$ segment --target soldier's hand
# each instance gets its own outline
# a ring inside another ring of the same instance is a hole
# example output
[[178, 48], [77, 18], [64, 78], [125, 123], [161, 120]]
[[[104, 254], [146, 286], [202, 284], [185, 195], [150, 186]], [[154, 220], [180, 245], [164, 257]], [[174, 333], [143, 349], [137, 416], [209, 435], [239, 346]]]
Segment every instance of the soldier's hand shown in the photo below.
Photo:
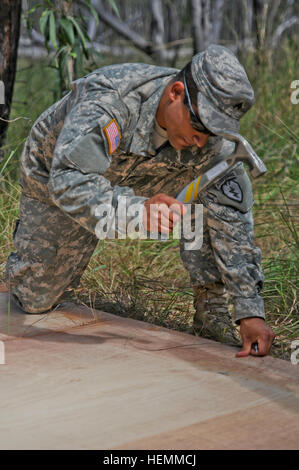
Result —
[[167, 234], [172, 231], [175, 225], [180, 219], [187, 209], [183, 204], [174, 198], [163, 193], [154, 196], [146, 201], [144, 205], [143, 222], [144, 227], [149, 231]]
[[[250, 354], [256, 356], [263, 356], [269, 354], [275, 335], [274, 333], [262, 318], [253, 317], [251, 318], [245, 318], [240, 321], [240, 332], [242, 339], [243, 344], [242, 349], [239, 353], [236, 354], [236, 357], [244, 357]], [[258, 351], [255, 351], [253, 344], [257, 343], [258, 347]]]

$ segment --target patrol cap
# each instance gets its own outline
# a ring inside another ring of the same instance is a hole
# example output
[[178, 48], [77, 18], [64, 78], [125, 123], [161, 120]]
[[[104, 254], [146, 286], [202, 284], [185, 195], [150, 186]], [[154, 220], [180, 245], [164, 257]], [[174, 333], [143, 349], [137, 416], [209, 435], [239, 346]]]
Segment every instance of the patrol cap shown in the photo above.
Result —
[[203, 123], [213, 134], [220, 135], [225, 134], [227, 139], [231, 134], [232, 140], [236, 140], [236, 136], [239, 131], [239, 120], [251, 107], [254, 103], [254, 92], [248, 78], [244, 68], [233, 53], [228, 49], [222, 46], [216, 45], [211, 45], [203, 52], [199, 53], [194, 56], [191, 62], [191, 73], [198, 90], [197, 101], [199, 116]]

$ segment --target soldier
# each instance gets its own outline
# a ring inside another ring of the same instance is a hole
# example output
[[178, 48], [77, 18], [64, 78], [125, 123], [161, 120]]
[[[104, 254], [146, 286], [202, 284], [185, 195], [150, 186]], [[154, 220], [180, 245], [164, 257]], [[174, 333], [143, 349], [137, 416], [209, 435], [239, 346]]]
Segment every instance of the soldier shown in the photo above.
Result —
[[[164, 234], [169, 217], [171, 230], [185, 209], [180, 205], [180, 214], [164, 208], [176, 203], [175, 197], [182, 188], [196, 177], [214, 158], [232, 153], [235, 144], [217, 135], [224, 130], [238, 132], [240, 119], [254, 102], [254, 94], [244, 69], [232, 53], [224, 47], [211, 45], [207, 50], [194, 56], [181, 72], [175, 69], [142, 64], [123, 64], [101, 68], [72, 83], [70, 92], [41, 115], [34, 124], [22, 152], [20, 168], [20, 182], [22, 189], [19, 220], [14, 233], [14, 244], [18, 251], [10, 255], [7, 264], [7, 282], [13, 299], [27, 313], [46, 312], [59, 303], [68, 289], [77, 287], [97, 243], [97, 227], [103, 222], [103, 212], [98, 210], [103, 204], [117, 210], [120, 195], [126, 197], [126, 215], [132, 204], [143, 204], [143, 223], [148, 231], [152, 223]], [[269, 354], [274, 335], [265, 322], [263, 302], [259, 294], [263, 284], [260, 250], [254, 244], [251, 208], [253, 203], [250, 181], [241, 163], [237, 163], [225, 176], [199, 195], [197, 202], [204, 207], [203, 244], [202, 249], [186, 250], [183, 238], [181, 242], [181, 258], [194, 287], [195, 327], [202, 336], [234, 344], [239, 344], [236, 327], [239, 323], [243, 347], [238, 356]], [[162, 215], [150, 212], [151, 204], [163, 203]], [[111, 228], [117, 218], [115, 210], [110, 212], [108, 219]], [[253, 347], [253, 343], [258, 343], [258, 352]], [[232, 313], [228, 307], [228, 299], [232, 307]], [[131, 220], [127, 214], [126, 224]]]

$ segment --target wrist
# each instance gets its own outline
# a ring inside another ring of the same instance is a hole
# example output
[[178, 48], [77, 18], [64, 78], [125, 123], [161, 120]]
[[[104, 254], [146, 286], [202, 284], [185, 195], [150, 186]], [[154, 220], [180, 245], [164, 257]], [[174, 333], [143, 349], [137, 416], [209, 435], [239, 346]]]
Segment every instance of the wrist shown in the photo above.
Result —
[[245, 324], [251, 321], [252, 320], [257, 320], [261, 321], [265, 323], [265, 319], [261, 317], [253, 316], [252, 317], [248, 317], [242, 318], [239, 320], [240, 324]]

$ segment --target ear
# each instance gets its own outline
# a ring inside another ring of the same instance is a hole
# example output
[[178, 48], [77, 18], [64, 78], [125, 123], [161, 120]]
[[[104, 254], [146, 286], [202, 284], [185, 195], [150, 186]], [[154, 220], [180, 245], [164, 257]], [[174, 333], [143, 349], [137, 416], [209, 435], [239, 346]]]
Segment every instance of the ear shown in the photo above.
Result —
[[171, 101], [182, 100], [184, 99], [184, 85], [182, 82], [178, 81], [172, 83], [169, 90], [169, 97]]

